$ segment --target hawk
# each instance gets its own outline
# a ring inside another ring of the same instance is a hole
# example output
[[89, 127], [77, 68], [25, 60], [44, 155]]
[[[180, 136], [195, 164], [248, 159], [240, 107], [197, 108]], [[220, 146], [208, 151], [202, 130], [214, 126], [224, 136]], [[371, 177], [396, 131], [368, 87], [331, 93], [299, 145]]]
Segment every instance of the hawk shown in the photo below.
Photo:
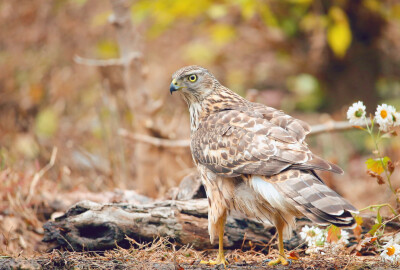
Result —
[[279, 110], [257, 103], [252, 103], [220, 84], [216, 78], [206, 69], [199, 66], [188, 66], [180, 69], [173, 74], [169, 92], [179, 91], [189, 107], [191, 135], [191, 151], [194, 162], [200, 174], [209, 201], [208, 220], [208, 227], [211, 243], [215, 236], [219, 236], [219, 252], [216, 261], [202, 262], [212, 264], [227, 264], [223, 250], [224, 225], [230, 210], [235, 210], [243, 213], [249, 217], [274, 224], [278, 233], [279, 257], [268, 264], [288, 264], [284, 251], [283, 238], [289, 238], [294, 227], [296, 217], [303, 216], [320, 225], [333, 224], [340, 227], [353, 227], [356, 223], [351, 213], [357, 213], [356, 208], [326, 185], [315, 171], [322, 170], [343, 174], [342, 169], [336, 165], [326, 161], [311, 152], [304, 140], [311, 128], [308, 124], [292, 117]]

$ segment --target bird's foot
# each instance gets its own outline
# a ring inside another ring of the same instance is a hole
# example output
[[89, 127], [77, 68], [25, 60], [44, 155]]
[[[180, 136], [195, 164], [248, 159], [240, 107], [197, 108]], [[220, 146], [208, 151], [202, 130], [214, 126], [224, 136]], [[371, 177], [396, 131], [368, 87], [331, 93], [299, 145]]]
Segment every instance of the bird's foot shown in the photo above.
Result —
[[223, 264], [225, 268], [228, 264], [228, 262], [222, 254], [222, 256], [218, 255], [217, 259], [215, 261], [213, 260], [206, 261], [202, 260], [201, 259], [200, 264], [215, 265], [219, 265]]
[[278, 256], [280, 257], [276, 259], [269, 262], [268, 265], [272, 266], [273, 265], [281, 264], [287, 266], [285, 265], [289, 265], [289, 263], [287, 259], [281, 256]]

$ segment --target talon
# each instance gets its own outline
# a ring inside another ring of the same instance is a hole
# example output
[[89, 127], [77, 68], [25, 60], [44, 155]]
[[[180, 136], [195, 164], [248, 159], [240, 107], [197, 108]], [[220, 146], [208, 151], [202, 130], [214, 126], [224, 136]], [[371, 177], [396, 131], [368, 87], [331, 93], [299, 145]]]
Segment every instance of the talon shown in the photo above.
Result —
[[289, 264], [288, 260], [284, 259], [286, 258], [280, 257], [277, 259], [273, 260], [268, 263], [268, 265], [272, 266], [273, 265], [281, 264], [285, 266], [288, 265], [289, 265]]
[[212, 260], [206, 261], [202, 260], [201, 259], [200, 264], [213, 265], [219, 265], [223, 264], [226, 269], [227, 264], [228, 266], [228, 261], [223, 257], [222, 256], [218, 256], [216, 260]]
[[218, 259], [214, 261], [214, 260], [205, 261], [203, 260], [200, 261], [200, 264], [213, 265], [219, 265], [223, 264], [225, 268], [228, 264], [228, 261], [224, 259]]

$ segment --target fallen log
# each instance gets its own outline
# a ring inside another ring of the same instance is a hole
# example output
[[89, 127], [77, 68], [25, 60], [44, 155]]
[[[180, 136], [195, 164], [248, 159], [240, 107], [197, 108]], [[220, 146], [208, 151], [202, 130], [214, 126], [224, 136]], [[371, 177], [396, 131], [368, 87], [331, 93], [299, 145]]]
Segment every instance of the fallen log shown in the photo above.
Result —
[[[210, 244], [208, 231], [207, 210], [208, 205], [206, 199], [192, 199], [194, 200], [180, 201], [170, 200], [138, 205], [122, 203], [99, 204], [89, 201], [81, 201], [70, 208], [64, 215], [44, 224], [45, 233], [43, 241], [53, 243], [53, 248], [64, 248], [75, 251], [86, 250], [102, 250], [111, 249], [117, 246], [129, 246], [126, 236], [140, 242], [152, 241], [156, 236], [167, 237], [178, 245], [185, 245], [189, 244], [196, 249], [204, 249], [216, 247]], [[275, 233], [275, 229], [273, 226], [237, 216], [227, 218], [224, 243], [226, 248], [232, 248], [249, 247], [249, 240], [252, 246], [256, 244], [264, 245], [270, 242]], [[287, 248], [296, 247], [301, 242], [296, 234]]]
[[[188, 245], [198, 250], [202, 250], [216, 247], [217, 243], [211, 244], [209, 240], [207, 215], [208, 211], [207, 199], [203, 199], [179, 200], [170, 200], [151, 202], [142, 204], [138, 203], [96, 203], [88, 200], [79, 202], [74, 205], [63, 215], [44, 224], [44, 242], [53, 243], [50, 249], [65, 249], [73, 251], [95, 251], [112, 249], [118, 246], [123, 247], [129, 247], [132, 243], [129, 238], [139, 243], [153, 241], [155, 237], [168, 237], [170, 241], [179, 246]], [[239, 214], [233, 213], [227, 220], [225, 228], [224, 245], [226, 249], [251, 248], [258, 246], [264, 247], [271, 244], [276, 231], [272, 225], [245, 218]], [[306, 218], [297, 220], [297, 227], [291, 239], [285, 242], [285, 248], [289, 250], [302, 247], [304, 243], [298, 233], [304, 225], [314, 225]], [[400, 223], [393, 221], [388, 221], [384, 232], [394, 232], [400, 230]], [[364, 223], [363, 233], [367, 232], [374, 223], [375, 217], [363, 216]]]

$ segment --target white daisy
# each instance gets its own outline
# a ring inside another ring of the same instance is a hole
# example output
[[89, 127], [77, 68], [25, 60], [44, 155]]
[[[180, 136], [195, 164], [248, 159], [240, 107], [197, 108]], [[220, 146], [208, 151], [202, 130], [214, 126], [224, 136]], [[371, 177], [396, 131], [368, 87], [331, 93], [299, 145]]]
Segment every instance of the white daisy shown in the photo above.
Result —
[[318, 239], [322, 237], [323, 237], [323, 232], [320, 228], [312, 226], [313, 227], [310, 227], [306, 225], [306, 226], [303, 227], [300, 233], [301, 238], [310, 243], [309, 246]]
[[393, 126], [393, 117], [396, 113], [396, 109], [393, 106], [385, 104], [381, 104], [383, 105], [378, 105], [377, 110], [375, 113], [375, 118], [376, 122], [379, 126], [379, 130], [386, 132]]
[[339, 242], [344, 243], [342, 244], [347, 245], [349, 243], [348, 238], [349, 240], [349, 235], [348, 231], [342, 230], [341, 229], [341, 233], [340, 237]]
[[351, 124], [358, 125], [365, 123], [366, 112], [366, 108], [364, 105], [362, 101], [359, 101], [350, 106], [347, 112], [347, 118]]
[[305, 240], [307, 244], [308, 248], [306, 251], [307, 254], [316, 253], [320, 253], [324, 247], [326, 239], [325, 230], [321, 230], [320, 228], [313, 226], [310, 227], [306, 225], [302, 229], [300, 233], [301, 238]]
[[383, 260], [392, 262], [393, 263], [400, 263], [400, 245], [398, 244], [393, 243], [393, 241], [390, 241], [384, 245], [382, 253], [380, 255]]

